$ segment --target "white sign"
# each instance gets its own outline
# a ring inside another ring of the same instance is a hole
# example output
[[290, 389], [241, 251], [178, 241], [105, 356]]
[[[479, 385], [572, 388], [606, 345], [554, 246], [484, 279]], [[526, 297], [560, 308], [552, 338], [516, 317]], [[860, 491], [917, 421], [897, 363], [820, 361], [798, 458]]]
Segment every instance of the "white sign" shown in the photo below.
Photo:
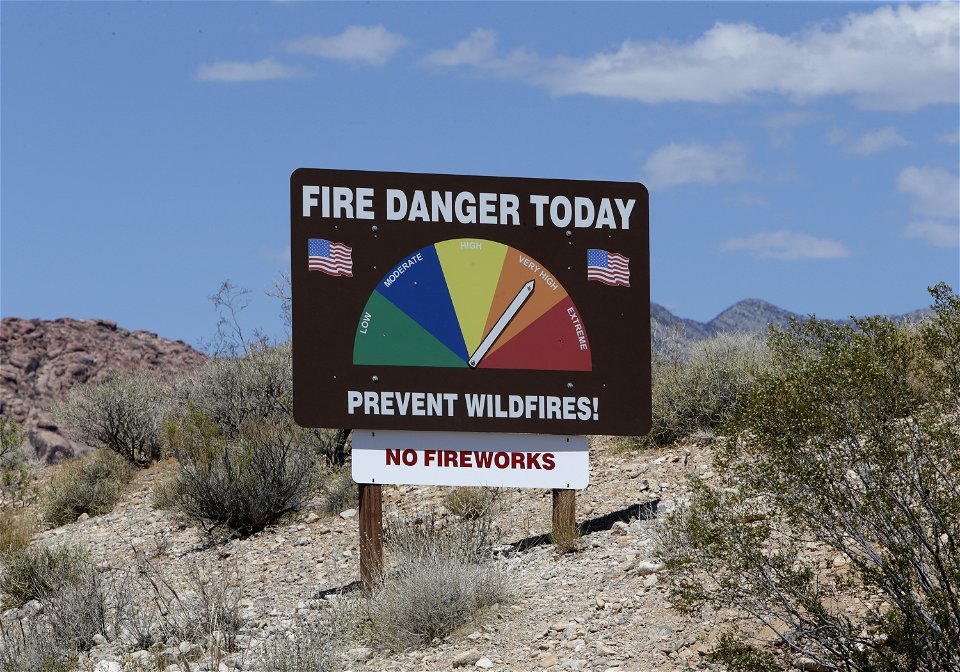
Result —
[[589, 484], [589, 451], [586, 437], [545, 435], [448, 432], [420, 432], [385, 430], [354, 430], [352, 434], [352, 476], [357, 483], [542, 488], [583, 489]]

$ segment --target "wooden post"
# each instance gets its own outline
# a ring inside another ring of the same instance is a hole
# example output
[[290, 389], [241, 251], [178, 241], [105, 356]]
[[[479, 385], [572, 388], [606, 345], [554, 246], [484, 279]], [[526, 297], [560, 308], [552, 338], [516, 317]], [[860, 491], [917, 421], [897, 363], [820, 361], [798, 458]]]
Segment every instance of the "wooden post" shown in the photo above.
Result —
[[379, 484], [361, 484], [359, 486], [359, 524], [360, 546], [360, 571], [362, 584], [365, 591], [369, 593], [372, 589], [374, 579], [381, 574], [383, 566], [382, 488]]
[[579, 537], [576, 520], [576, 491], [571, 489], [552, 489], [552, 540], [554, 544], [563, 550], [572, 550]]

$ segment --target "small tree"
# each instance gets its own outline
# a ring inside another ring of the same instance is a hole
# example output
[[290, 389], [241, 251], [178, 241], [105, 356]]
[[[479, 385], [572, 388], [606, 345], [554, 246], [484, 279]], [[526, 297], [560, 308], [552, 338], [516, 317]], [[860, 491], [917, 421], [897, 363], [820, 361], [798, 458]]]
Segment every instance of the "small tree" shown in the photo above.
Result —
[[72, 392], [65, 403], [55, 409], [56, 417], [65, 427], [69, 436], [78, 441], [115, 452], [139, 467], [147, 466], [161, 457], [163, 423], [167, 402], [160, 380], [154, 375], [144, 372], [116, 374], [101, 383], [81, 386]]
[[[763, 374], [724, 433], [729, 437], [718, 449], [717, 466], [725, 478], [718, 488], [696, 482], [691, 507], [672, 516], [663, 530], [662, 553], [671, 573], [672, 598], [679, 608], [694, 612], [705, 606], [740, 608], [777, 632], [786, 646], [826, 667], [845, 670], [960, 670], [960, 299], [944, 284], [933, 288], [935, 317], [911, 329], [880, 318], [859, 319], [851, 327], [813, 320], [796, 322], [769, 338], [775, 366]], [[803, 554], [810, 546], [828, 551], [849, 568], [842, 573]], [[841, 609], [844, 599], [860, 604], [863, 612]]]

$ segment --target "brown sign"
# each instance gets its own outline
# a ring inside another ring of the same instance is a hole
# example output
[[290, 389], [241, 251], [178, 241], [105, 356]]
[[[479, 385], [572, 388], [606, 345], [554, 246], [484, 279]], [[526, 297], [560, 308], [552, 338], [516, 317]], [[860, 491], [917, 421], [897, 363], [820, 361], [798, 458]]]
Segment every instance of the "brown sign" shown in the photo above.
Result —
[[637, 435], [650, 428], [649, 226], [647, 189], [636, 183], [300, 169], [291, 176], [291, 237], [293, 316], [294, 415], [300, 425], [337, 428], [579, 434]]

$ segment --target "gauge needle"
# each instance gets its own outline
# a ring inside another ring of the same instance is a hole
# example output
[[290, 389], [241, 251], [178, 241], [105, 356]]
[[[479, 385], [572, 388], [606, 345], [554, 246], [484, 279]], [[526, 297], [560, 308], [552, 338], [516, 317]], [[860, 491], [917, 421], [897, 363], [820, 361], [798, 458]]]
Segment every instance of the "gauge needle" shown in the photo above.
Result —
[[468, 363], [471, 368], [476, 368], [487, 353], [534, 291], [535, 281], [532, 279], [525, 283], [516, 296], [497, 321], [472, 355]]

